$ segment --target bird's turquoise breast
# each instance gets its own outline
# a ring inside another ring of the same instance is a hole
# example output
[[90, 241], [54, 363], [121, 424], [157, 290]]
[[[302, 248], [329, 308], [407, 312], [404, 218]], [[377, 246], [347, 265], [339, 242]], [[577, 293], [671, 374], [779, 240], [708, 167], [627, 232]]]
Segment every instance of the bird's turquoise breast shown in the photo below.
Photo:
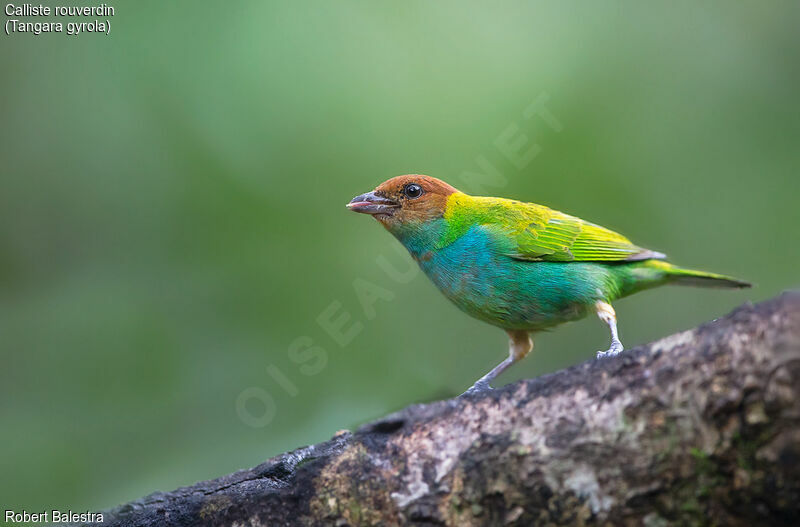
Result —
[[597, 300], [608, 298], [609, 289], [614, 288], [614, 277], [610, 275], [608, 267], [601, 264], [585, 263], [535, 262], [517, 260], [508, 256], [502, 240], [481, 226], [474, 226], [452, 243], [442, 248], [430, 250], [422, 243], [417, 247], [406, 245], [418, 261], [422, 269], [445, 296], [470, 315], [505, 329], [523, 329], [535, 331], [584, 316]]

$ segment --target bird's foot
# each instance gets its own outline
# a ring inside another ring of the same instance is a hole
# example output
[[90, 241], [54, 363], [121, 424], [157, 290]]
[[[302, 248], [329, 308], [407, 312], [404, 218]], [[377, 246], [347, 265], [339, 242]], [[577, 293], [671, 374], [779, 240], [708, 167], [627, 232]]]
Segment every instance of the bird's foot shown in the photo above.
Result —
[[619, 354], [619, 351], [607, 350], [605, 351], [598, 351], [596, 356], [599, 359], [615, 356]]
[[616, 356], [622, 352], [623, 348], [621, 344], [617, 345], [613, 344], [608, 350], [604, 351], [598, 351], [597, 354], [598, 359]]
[[493, 389], [487, 381], [479, 380], [471, 387], [466, 391], [459, 396], [462, 397], [468, 395], [482, 393]]

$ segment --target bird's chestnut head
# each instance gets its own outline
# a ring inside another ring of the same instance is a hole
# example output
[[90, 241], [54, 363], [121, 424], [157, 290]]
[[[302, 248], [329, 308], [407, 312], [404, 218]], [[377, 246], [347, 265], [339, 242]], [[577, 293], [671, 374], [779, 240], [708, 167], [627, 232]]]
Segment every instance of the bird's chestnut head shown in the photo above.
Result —
[[390, 230], [394, 227], [406, 224], [420, 223], [443, 216], [448, 197], [458, 190], [446, 183], [430, 176], [412, 174], [394, 177], [379, 185], [375, 190], [355, 197], [347, 205], [348, 209], [355, 212], [370, 214]]

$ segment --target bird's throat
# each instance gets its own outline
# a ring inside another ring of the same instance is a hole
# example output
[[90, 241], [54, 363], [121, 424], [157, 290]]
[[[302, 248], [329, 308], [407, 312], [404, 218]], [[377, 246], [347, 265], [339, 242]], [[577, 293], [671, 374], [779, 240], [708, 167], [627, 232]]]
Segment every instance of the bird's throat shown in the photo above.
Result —
[[431, 252], [437, 250], [446, 228], [445, 220], [439, 217], [438, 219], [421, 222], [406, 222], [388, 226], [387, 224], [388, 229], [404, 246], [408, 250], [412, 257], [419, 261], [430, 257]]

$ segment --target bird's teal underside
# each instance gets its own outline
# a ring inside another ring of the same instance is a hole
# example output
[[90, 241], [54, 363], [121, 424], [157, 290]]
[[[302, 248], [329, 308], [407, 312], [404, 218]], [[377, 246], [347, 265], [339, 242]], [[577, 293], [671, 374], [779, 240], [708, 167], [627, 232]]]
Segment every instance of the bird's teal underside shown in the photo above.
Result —
[[447, 246], [436, 249], [436, 242], [446, 226], [441, 222], [431, 222], [423, 226], [418, 225], [406, 235], [399, 233], [398, 237], [418, 261], [422, 269], [443, 294], [461, 309], [474, 317], [504, 329], [542, 330], [564, 322], [581, 318], [590, 312], [598, 300], [609, 302], [636, 291], [663, 283], [665, 273], [647, 267], [647, 261], [615, 264], [588, 262], [536, 262], [519, 260], [508, 256], [507, 240], [485, 226], [475, 225]]

